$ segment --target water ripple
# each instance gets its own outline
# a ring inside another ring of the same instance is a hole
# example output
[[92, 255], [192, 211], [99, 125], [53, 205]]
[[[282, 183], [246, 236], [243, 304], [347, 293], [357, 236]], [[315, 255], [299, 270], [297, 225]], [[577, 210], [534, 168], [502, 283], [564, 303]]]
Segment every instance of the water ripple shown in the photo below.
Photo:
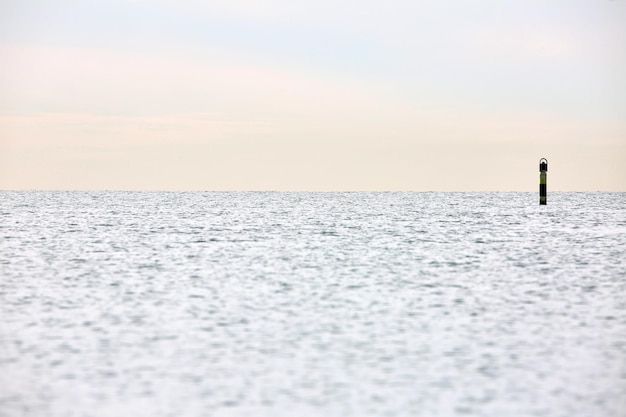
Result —
[[621, 417], [626, 406], [626, 221], [625, 193], [553, 193], [548, 206], [538, 206], [535, 193], [170, 193], [144, 192], [1, 192], [0, 279], [0, 416], [115, 416], [119, 415], [188, 416], [459, 416], [590, 416]]

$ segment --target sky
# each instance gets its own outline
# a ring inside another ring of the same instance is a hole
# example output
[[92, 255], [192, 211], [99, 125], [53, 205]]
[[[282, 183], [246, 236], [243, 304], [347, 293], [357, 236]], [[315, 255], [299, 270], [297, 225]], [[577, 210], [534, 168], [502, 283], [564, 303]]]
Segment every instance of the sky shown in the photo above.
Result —
[[1, 0], [0, 5], [0, 189], [113, 190], [438, 191], [538, 191], [538, 159], [549, 159], [548, 191], [626, 191], [626, 0], [485, 1], [371, 0], [247, 0]]

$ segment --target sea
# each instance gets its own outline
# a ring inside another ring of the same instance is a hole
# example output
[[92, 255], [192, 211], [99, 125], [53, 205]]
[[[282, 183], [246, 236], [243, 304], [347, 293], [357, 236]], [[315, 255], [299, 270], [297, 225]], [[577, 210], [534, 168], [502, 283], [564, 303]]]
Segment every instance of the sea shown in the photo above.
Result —
[[356, 416], [626, 417], [626, 193], [582, 192], [548, 192], [548, 205], [540, 206], [537, 192], [126, 192], [0, 191], [0, 417], [53, 417]]

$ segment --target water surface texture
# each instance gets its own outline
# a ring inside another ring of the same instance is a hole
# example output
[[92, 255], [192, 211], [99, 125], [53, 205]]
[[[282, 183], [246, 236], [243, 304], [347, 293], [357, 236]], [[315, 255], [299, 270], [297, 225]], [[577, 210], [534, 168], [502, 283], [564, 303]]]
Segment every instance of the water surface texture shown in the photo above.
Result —
[[0, 191], [0, 416], [92, 417], [125, 416], [504, 416], [623, 417], [626, 413], [626, 193], [549, 193], [547, 206], [539, 206], [537, 193], [280, 193], [16, 192]]

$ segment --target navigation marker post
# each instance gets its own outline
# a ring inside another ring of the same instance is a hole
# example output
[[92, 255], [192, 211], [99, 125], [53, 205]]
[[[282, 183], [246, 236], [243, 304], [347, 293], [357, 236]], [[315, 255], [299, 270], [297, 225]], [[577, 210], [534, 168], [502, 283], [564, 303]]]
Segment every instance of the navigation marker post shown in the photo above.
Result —
[[540, 200], [539, 198], [540, 205], [547, 205], [547, 178], [548, 162], [546, 158], [541, 158], [539, 162], [540, 162], [539, 166], [540, 176], [539, 192]]

